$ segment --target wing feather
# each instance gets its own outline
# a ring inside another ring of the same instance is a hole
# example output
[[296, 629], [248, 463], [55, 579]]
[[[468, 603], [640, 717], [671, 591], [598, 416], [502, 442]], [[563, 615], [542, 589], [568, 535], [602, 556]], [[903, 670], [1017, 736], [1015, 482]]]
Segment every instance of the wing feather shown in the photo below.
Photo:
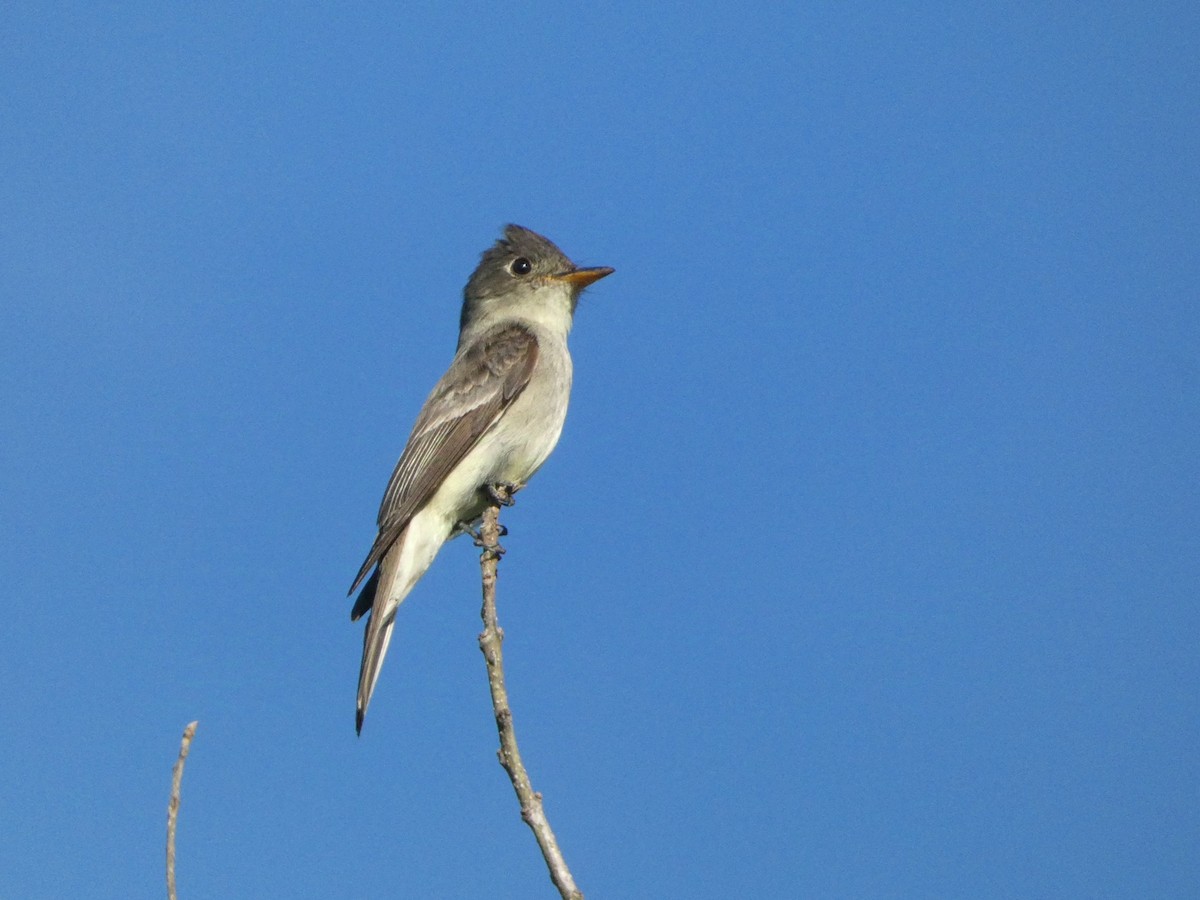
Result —
[[510, 324], [494, 329], [459, 350], [449, 370], [437, 384], [424, 405], [385, 492], [377, 518], [379, 533], [349, 591], [352, 595], [369, 571], [379, 563], [415, 514], [429, 501], [447, 476], [527, 386], [538, 356], [537, 339], [521, 324]]

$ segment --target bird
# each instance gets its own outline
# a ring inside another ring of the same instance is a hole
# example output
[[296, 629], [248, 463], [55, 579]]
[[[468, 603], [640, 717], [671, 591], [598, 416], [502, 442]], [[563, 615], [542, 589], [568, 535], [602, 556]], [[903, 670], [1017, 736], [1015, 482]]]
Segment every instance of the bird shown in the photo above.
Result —
[[579, 297], [586, 287], [614, 272], [612, 267], [578, 267], [549, 238], [512, 223], [503, 229], [503, 236], [484, 253], [464, 289], [456, 353], [448, 369], [426, 399], [388, 483], [377, 516], [378, 533], [347, 595], [361, 589], [351, 611], [352, 622], [367, 614], [356, 704], [356, 731], [359, 735], [391, 640], [396, 611], [448, 540], [472, 528], [490, 502], [510, 499], [544, 463], [559, 440], [567, 412], [573, 369], [567, 341]]

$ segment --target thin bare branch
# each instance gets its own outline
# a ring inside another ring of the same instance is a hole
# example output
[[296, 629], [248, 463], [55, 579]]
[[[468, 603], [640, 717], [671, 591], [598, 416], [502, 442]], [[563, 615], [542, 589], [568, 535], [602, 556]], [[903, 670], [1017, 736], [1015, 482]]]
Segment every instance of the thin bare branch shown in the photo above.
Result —
[[175, 878], [175, 843], [178, 814], [180, 804], [181, 786], [184, 767], [198, 723], [194, 721], [187, 725], [183, 733], [179, 755], [173, 767], [172, 784], [168, 810], [166, 857], [166, 876], [168, 900], [177, 900]]
[[500, 740], [499, 761], [509, 775], [520, 804], [521, 816], [533, 831], [555, 886], [564, 900], [583, 900], [583, 894], [575, 884], [544, 811], [542, 795], [534, 790], [520, 756], [505, 684], [502, 651], [503, 631], [498, 627], [495, 596], [498, 562], [503, 551], [500, 547], [499, 503], [494, 503], [485, 510], [481, 532], [482, 553], [481, 558], [483, 605], [481, 614], [485, 630], [479, 635], [479, 644], [486, 660], [493, 707]]

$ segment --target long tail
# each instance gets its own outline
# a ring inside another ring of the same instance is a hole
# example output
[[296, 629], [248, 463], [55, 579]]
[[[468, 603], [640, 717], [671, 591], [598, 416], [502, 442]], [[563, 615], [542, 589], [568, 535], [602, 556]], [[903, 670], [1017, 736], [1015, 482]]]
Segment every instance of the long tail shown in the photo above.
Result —
[[360, 734], [365, 715], [376, 686], [392, 634], [395, 617], [398, 607], [429, 567], [440, 548], [450, 535], [452, 527], [439, 517], [417, 514], [389, 549], [362, 590], [354, 606], [351, 618], [357, 618], [369, 609], [370, 613], [364, 636], [364, 643], [357, 696], [356, 729]]
[[363, 588], [352, 611], [352, 620], [358, 619], [369, 607], [370, 611], [364, 634], [364, 641], [357, 695], [356, 714], [356, 732], [360, 734], [367, 709], [376, 686], [392, 635], [396, 612], [403, 597], [390, 599], [396, 580], [396, 575], [404, 556], [404, 546], [406, 535], [402, 534], [386, 555]]
[[373, 612], [368, 622], [364, 635], [364, 645], [357, 696], [356, 717], [356, 732], [360, 735], [368, 706], [374, 691], [391, 638], [394, 626], [396, 607], [393, 607], [389, 615], [378, 615]]

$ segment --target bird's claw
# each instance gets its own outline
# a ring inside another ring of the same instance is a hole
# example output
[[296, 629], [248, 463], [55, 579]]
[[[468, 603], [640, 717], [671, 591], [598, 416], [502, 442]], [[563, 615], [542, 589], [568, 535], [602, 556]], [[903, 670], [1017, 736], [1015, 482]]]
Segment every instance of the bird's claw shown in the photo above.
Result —
[[[463, 521], [455, 523], [452, 538], [462, 534], [469, 535], [472, 539], [474, 546], [481, 548], [485, 548], [486, 544], [483, 538], [481, 530], [473, 527], [471, 523]], [[508, 528], [503, 524], [497, 523], [499, 531], [498, 536], [501, 537], [506, 536], [509, 532]], [[501, 555], [505, 552], [501, 547]]]
[[513, 496], [524, 485], [509, 483], [498, 483], [496, 484], [488, 484], [485, 489], [489, 498], [496, 504], [503, 507], [512, 507], [515, 503]]
[[472, 523], [465, 521], [460, 521], [455, 523], [451, 538], [456, 537], [461, 534], [469, 535], [473, 540], [476, 546], [482, 546], [482, 541], [481, 532], [472, 526]]
[[[509, 507], [514, 505], [513, 495], [524, 485], [508, 483], [489, 483], [484, 486], [484, 491], [492, 503], [501, 507]], [[490, 545], [483, 540], [482, 530], [478, 531], [471, 530], [472, 535], [476, 546], [482, 548], [484, 558], [499, 560], [507, 551], [497, 542]], [[508, 528], [504, 525], [497, 522], [498, 537], [502, 537], [508, 534]]]

